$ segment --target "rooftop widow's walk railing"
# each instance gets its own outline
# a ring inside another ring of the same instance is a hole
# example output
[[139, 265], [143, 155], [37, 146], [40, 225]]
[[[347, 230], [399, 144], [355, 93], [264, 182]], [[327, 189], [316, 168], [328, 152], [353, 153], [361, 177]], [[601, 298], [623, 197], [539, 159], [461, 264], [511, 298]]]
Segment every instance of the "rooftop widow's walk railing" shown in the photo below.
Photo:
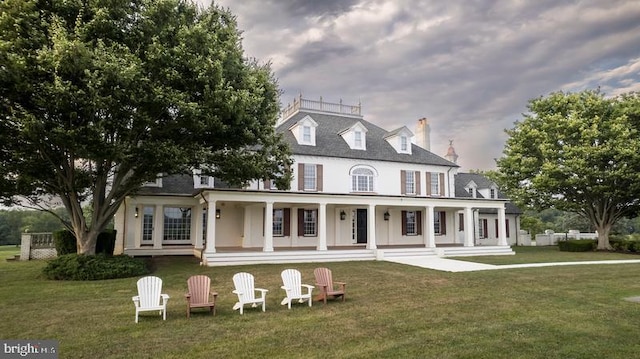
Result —
[[281, 115], [284, 120], [300, 110], [311, 110], [332, 113], [362, 116], [361, 115], [361, 104], [355, 105], [346, 105], [342, 103], [342, 98], [338, 103], [324, 102], [321, 96], [319, 101], [302, 98], [302, 94], [294, 99], [293, 103], [288, 104], [286, 108], [282, 111]]

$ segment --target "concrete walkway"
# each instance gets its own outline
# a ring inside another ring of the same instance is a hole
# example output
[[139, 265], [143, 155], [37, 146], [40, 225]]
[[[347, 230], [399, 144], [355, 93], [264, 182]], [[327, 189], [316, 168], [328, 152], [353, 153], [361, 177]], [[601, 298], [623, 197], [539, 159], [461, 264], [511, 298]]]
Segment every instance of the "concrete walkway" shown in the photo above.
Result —
[[624, 264], [635, 263], [640, 264], [640, 259], [636, 260], [615, 260], [593, 261], [561, 262], [521, 264], [501, 265], [494, 265], [470, 262], [458, 260], [434, 257], [417, 257], [406, 257], [386, 259], [387, 261], [431, 269], [450, 272], [461, 272], [474, 271], [519, 268], [557, 266], [581, 265], [590, 264]]

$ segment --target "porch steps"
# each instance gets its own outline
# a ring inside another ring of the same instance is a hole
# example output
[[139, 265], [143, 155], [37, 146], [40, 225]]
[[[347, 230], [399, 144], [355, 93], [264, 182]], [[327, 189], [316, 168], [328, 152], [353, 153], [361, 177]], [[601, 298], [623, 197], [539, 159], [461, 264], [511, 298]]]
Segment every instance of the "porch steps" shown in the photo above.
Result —
[[474, 247], [444, 247], [438, 248], [438, 254], [442, 257], [454, 257], [473, 256], [496, 255], [514, 255], [515, 253], [510, 246], [476, 246]]
[[374, 252], [368, 249], [335, 250], [319, 251], [314, 250], [302, 251], [285, 251], [263, 252], [229, 252], [203, 253], [203, 261], [208, 266], [224, 266], [235, 265], [258, 264], [300, 263], [325, 262], [355, 261], [362, 260], [376, 260]]
[[435, 248], [395, 248], [377, 249], [377, 259], [379, 260], [396, 258], [407, 257], [438, 257], [438, 255]]

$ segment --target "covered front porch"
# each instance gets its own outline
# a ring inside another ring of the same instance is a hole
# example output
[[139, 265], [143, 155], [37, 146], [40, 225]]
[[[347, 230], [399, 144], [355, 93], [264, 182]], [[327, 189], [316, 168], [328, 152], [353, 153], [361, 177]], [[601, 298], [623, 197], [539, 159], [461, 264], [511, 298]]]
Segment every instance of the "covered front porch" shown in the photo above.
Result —
[[[211, 266], [240, 264], [271, 263], [317, 262], [384, 259], [393, 256], [448, 256], [502, 254], [512, 254], [506, 238], [504, 200], [497, 200], [365, 195], [351, 194], [301, 193], [272, 191], [207, 190], [194, 197], [164, 197], [161, 203], [156, 199], [136, 198], [128, 203], [129, 223], [123, 253], [136, 256], [163, 255], [193, 255], [202, 259], [202, 264]], [[478, 225], [478, 211], [489, 208], [496, 210], [496, 237], [490, 242], [482, 242]]]

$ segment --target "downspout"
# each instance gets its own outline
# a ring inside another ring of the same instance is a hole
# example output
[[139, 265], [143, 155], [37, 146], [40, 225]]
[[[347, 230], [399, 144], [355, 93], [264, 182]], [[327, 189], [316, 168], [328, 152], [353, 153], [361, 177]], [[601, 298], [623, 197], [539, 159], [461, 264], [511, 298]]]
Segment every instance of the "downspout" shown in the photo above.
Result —
[[447, 179], [449, 190], [449, 196], [447, 197], [455, 197], [455, 186], [454, 184], [453, 196], [451, 196], [451, 185], [450, 176], [450, 172], [453, 168], [454, 167], [450, 167], [447, 172]]
[[124, 208], [124, 219], [123, 224], [122, 243], [122, 252], [123, 256], [125, 254], [124, 249], [125, 251], [125, 239], [127, 231], [127, 202], [126, 197], [124, 201], [123, 200]]
[[518, 246], [519, 231], [520, 231], [518, 227], [519, 222], [518, 218], [520, 217], [520, 214], [516, 214], [515, 217], [515, 221], [516, 239], [516, 246]]

